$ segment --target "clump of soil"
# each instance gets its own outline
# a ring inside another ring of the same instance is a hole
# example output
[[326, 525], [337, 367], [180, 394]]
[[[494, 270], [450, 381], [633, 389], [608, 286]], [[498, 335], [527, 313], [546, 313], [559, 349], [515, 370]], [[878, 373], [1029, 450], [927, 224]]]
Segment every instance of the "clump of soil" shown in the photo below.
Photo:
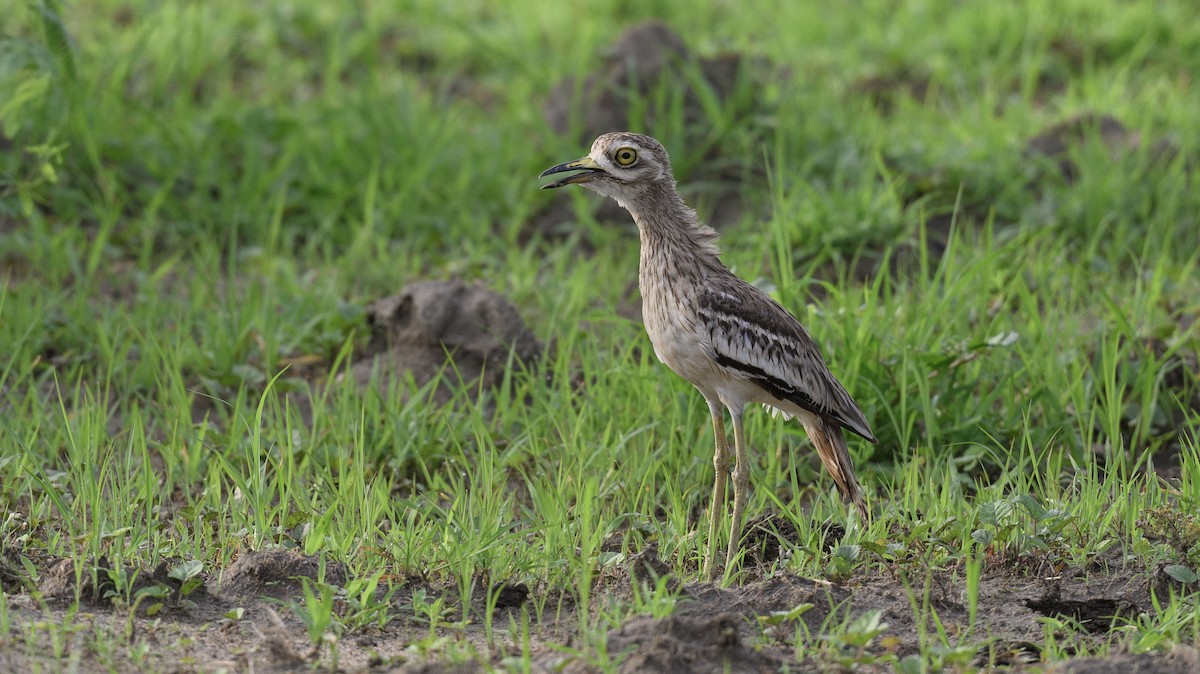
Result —
[[501, 382], [510, 364], [529, 367], [534, 365], [542, 353], [542, 346], [526, 325], [513, 305], [500, 295], [478, 284], [469, 285], [459, 281], [430, 281], [411, 284], [395, 295], [378, 300], [368, 307], [368, 320], [373, 334], [364, 359], [353, 367], [353, 375], [361, 387], [410, 374], [419, 387], [438, 379], [432, 398], [439, 403], [448, 402], [460, 388], [494, 387]]
[[[585, 144], [605, 132], [625, 130], [630, 126], [631, 108], [636, 101], [652, 98], [661, 86], [678, 82], [682, 88], [684, 119], [687, 127], [698, 124], [706, 125], [699, 91], [689, 80], [689, 75], [699, 74], [719, 101], [724, 102], [734, 91], [742, 74], [743, 58], [736, 54], [725, 54], [709, 59], [693, 55], [680, 35], [661, 21], [651, 21], [631, 26], [605, 50], [602, 64], [581, 82], [570, 76], [561, 81], [550, 93], [544, 108], [545, 119], [552, 129], [564, 136], [576, 130], [575, 141]], [[651, 104], [646, 106], [641, 123], [647, 129], [654, 127], [655, 118], [664, 113]]]
[[[617, 670], [624, 674], [668, 672], [688, 672], [704, 674], [775, 672], [787, 661], [776, 653], [753, 648], [741, 642], [738, 617], [722, 613], [710, 617], [672, 616], [661, 619], [642, 617], [635, 618], [609, 633], [606, 645], [610, 654], [625, 656]], [[592, 671], [577, 662], [563, 670], [569, 674]]]
[[[342, 564], [330, 561], [323, 566], [317, 557], [304, 555], [294, 550], [245, 551], [224, 571], [216, 583], [202, 584], [189, 591], [188, 598], [194, 601], [209, 597], [234, 601], [267, 597], [282, 599], [294, 597], [300, 592], [302, 579], [321, 580], [334, 586], [345, 583], [346, 573]], [[174, 592], [180, 591], [183, 582], [170, 576], [171, 563], [164, 561], [153, 569], [119, 568], [102, 556], [80, 575], [78, 583], [78, 596], [94, 605], [109, 605], [118, 591], [122, 596], [133, 597], [144, 588], [160, 585]], [[41, 560], [37, 589], [45, 599], [73, 600], [77, 591], [75, 564], [67, 557]], [[118, 588], [115, 577], [129, 578], [129, 587]], [[14, 584], [20, 586], [28, 583], [22, 570]]]
[[[101, 557], [80, 572], [77, 582], [75, 564], [68, 558], [48, 558], [34, 561], [35, 565], [42, 567], [38, 574], [37, 591], [43, 598], [62, 602], [73, 601], [77, 594], [84, 601], [93, 606], [109, 606], [115, 596], [124, 599], [135, 597], [141, 590], [155, 586], [163, 586], [177, 599], [183, 582], [170, 576], [171, 564], [165, 561], [150, 570], [114, 565], [105, 557]], [[202, 586], [191, 591], [190, 598], [206, 595], [206, 589]], [[22, 585], [32, 586], [32, 579], [24, 578], [24, 570], [20, 571]]]
[[890, 115], [902, 99], [909, 98], [918, 101], [925, 101], [929, 94], [931, 86], [931, 79], [929, 74], [905, 67], [901, 67], [893, 72], [877, 74], [863, 78], [851, 84], [850, 92], [866, 97], [882, 115]]
[[[685, 179], [690, 185], [701, 181], [709, 185], [698, 207], [715, 228], [737, 221], [745, 208], [739, 187], [746, 177], [742, 161], [721, 161], [722, 150], [713, 140], [713, 127], [704, 110], [705, 97], [713, 97], [727, 112], [744, 120], [737, 125], [741, 129], [753, 128], [766, 107], [756, 83], [778, 70], [765, 62], [753, 61], [733, 52], [699, 58], [688, 47], [681, 36], [661, 21], [651, 21], [631, 26], [603, 51], [600, 66], [581, 79], [568, 75], [549, 92], [543, 112], [548, 125], [559, 135], [571, 137], [583, 153], [597, 136], [612, 131], [638, 131], [654, 135], [664, 129], [659, 119], [681, 108], [683, 137], [673, 148], [679, 155], [685, 148], [701, 153], [702, 159]], [[555, 240], [576, 229], [570, 204], [560, 199], [549, 205], [548, 210], [533, 218], [530, 229]], [[630, 216], [613, 201], [606, 199], [598, 203], [595, 218], [602, 222], [631, 224]]]
[[8, 592], [15, 593], [24, 588], [25, 575], [17, 552], [4, 546], [0, 546], [0, 592]]
[[[1093, 137], [1098, 138], [1108, 149], [1113, 161], [1138, 151], [1144, 145], [1141, 133], [1130, 129], [1112, 115], [1093, 112], [1084, 112], [1050, 126], [1028, 140], [1025, 147], [1026, 157], [1050, 160], [1067, 182], [1073, 182], [1079, 177], [1079, 167], [1071, 153], [1072, 149]], [[1178, 148], [1165, 137], [1152, 142], [1150, 149], [1152, 159], [1156, 162], [1168, 162], [1176, 156]]]
[[345, 571], [341, 563], [327, 562], [322, 576], [321, 564], [318, 558], [304, 555], [294, 550], [245, 551], [222, 573], [218, 586], [219, 594], [230, 599], [239, 599], [260, 597], [287, 598], [297, 594], [301, 586], [300, 578], [323, 581], [333, 585], [342, 585], [345, 581]]
[[1048, 667], [1045, 671], [1052, 674], [1191, 674], [1200, 670], [1200, 651], [1193, 647], [1179, 646], [1166, 655], [1142, 654], [1121, 654], [1103, 658], [1081, 658], [1060, 663]]

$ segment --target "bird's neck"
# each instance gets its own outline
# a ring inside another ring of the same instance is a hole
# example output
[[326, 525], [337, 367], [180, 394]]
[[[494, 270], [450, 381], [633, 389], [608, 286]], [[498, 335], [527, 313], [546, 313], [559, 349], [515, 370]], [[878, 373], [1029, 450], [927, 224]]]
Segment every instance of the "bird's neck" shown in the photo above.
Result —
[[629, 211], [638, 227], [641, 241], [641, 255], [643, 268], [662, 256], [691, 256], [702, 262], [717, 261], [719, 252], [717, 245], [718, 233], [700, 221], [695, 211], [686, 205], [682, 197], [673, 187], [665, 187], [659, 192], [640, 195], [640, 199], [622, 204]]
[[623, 205], [629, 210], [638, 227], [640, 236], [639, 286], [644, 302], [652, 306], [679, 301], [681, 283], [685, 287], [701, 284], [707, 275], [722, 268], [716, 243], [717, 233], [699, 220], [694, 210], [688, 207], [673, 187], [658, 194], [642, 195], [651, 197]]

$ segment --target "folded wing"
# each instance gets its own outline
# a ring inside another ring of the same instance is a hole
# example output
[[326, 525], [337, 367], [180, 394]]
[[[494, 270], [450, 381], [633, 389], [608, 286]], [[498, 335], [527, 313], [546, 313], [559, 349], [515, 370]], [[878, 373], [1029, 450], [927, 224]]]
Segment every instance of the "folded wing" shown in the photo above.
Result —
[[821, 417], [832, 421], [872, 442], [876, 441], [863, 412], [829, 370], [822, 357], [819, 348], [796, 318], [763, 292], [735, 277], [728, 277], [741, 286], [736, 288], [719, 285], [705, 289], [698, 297], [697, 313], [710, 342], [710, 356], [723, 368], [756, 384], [776, 399], [790, 402]]

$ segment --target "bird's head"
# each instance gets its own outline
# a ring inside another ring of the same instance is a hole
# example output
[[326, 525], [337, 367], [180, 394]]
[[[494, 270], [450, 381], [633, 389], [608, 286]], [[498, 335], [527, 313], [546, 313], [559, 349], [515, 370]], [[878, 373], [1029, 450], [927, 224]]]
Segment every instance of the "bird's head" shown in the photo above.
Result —
[[576, 184], [616, 200], [622, 205], [637, 201], [642, 194], [664, 187], [674, 188], [674, 179], [666, 150], [658, 141], [649, 136], [626, 132], [603, 134], [595, 140], [588, 155], [580, 159], [559, 164], [544, 171], [539, 177], [574, 171], [578, 172], [543, 185], [542, 189], [551, 189]]

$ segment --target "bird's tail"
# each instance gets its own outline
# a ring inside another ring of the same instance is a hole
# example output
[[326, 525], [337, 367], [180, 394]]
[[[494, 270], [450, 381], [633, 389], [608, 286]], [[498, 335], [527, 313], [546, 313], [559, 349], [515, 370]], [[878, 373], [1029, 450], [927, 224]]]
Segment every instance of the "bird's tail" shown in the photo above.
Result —
[[820, 419], [812, 423], [805, 423], [805, 428], [817, 451], [820, 458], [832, 476], [844, 500], [854, 505], [865, 523], [870, 521], [869, 511], [866, 504], [862, 488], [857, 480], [841, 427], [835, 423], [824, 419]]

